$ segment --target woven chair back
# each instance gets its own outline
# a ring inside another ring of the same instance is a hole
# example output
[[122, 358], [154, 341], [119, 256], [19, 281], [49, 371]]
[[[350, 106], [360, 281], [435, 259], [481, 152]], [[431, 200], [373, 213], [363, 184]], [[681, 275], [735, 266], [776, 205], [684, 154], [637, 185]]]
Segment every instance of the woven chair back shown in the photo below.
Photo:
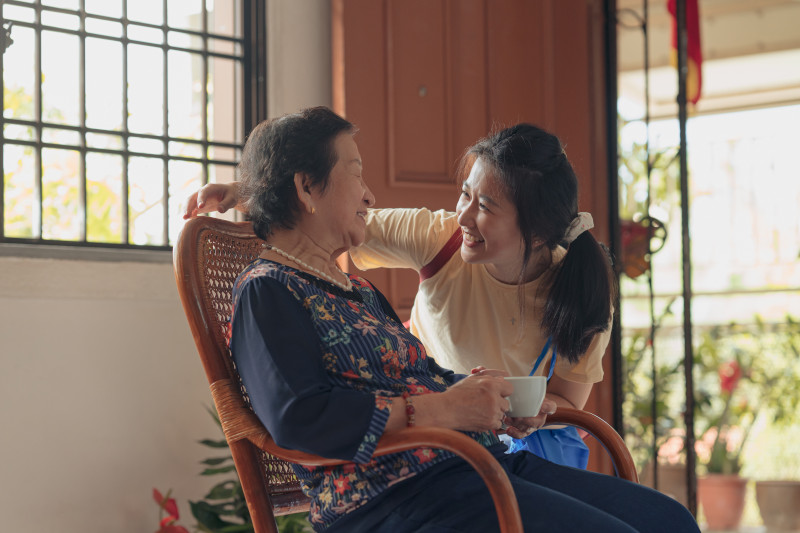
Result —
[[[264, 242], [255, 235], [249, 222], [235, 223], [209, 217], [201, 217], [187, 221], [175, 250], [176, 277], [184, 276], [184, 288], [178, 288], [195, 302], [187, 306], [183, 293], [185, 311], [200, 330], [194, 336], [206, 334], [202, 342], [198, 342], [199, 353], [210, 384], [224, 380], [236, 384], [240, 383], [229, 348], [232, 288], [237, 277], [245, 267], [257, 258], [264, 248]], [[261, 486], [253, 486], [252, 480], [245, 481], [237, 464], [244, 490], [263, 492], [270, 502], [274, 515], [288, 514], [308, 510], [309, 500], [303, 493], [289, 463], [264, 452], [245, 439], [236, 444], [245, 447], [258, 465], [261, 476], [251, 476], [255, 480], [262, 479]], [[246, 392], [241, 388], [240, 408], [250, 409]], [[226, 434], [230, 444], [232, 439]], [[245, 487], [246, 482], [252, 486]]]

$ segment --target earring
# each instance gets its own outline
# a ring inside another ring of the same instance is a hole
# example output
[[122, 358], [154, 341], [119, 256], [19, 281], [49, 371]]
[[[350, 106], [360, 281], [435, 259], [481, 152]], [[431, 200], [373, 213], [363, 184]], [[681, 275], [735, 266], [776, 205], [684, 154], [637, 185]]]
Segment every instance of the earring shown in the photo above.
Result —
[[315, 214], [316, 211], [314, 207], [312, 205], [311, 212], [312, 215]]

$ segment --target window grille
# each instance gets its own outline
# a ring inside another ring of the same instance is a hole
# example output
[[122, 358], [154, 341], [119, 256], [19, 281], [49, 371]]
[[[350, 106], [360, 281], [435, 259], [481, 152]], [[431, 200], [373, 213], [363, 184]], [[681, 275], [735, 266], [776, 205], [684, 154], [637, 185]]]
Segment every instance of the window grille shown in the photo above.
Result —
[[263, 117], [265, 97], [264, 7], [258, 1], [240, 0], [5, 0], [2, 4], [2, 30], [0, 34], [3, 112], [0, 142], [0, 242], [159, 249], [169, 249], [182, 224], [182, 204], [190, 193], [209, 181], [232, 181], [245, 132]]

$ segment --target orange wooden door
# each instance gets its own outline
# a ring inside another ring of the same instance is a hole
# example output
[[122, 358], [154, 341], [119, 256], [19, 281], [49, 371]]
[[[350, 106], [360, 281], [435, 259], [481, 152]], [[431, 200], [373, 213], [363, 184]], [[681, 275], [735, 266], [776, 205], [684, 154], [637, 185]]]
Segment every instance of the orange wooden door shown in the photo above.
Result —
[[[364, 174], [377, 199], [377, 207], [424, 207], [454, 210], [459, 190], [455, 175], [457, 161], [465, 148], [492, 130], [522, 121], [536, 123], [560, 137], [580, 179], [580, 210], [593, 212], [597, 237], [608, 242], [604, 89], [603, 0], [332, 0], [333, 101], [335, 110], [359, 126], [361, 131], [356, 138], [364, 161]], [[384, 292], [404, 320], [409, 314], [418, 281], [414, 271], [372, 270], [366, 276]], [[610, 386], [597, 386], [587, 409], [611, 420]]]

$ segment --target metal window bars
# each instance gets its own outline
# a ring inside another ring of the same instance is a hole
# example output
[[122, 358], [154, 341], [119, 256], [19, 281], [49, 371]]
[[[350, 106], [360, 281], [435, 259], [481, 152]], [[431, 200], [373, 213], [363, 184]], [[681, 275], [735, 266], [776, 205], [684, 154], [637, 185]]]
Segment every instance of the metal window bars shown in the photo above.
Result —
[[[263, 115], [265, 52], [254, 48], [264, 46], [265, 17], [259, 3], [248, 0], [229, 0], [220, 3], [228, 8], [231, 30], [228, 34], [212, 31], [210, 17], [217, 16], [204, 1], [199, 3], [199, 21], [195, 20], [195, 28], [170, 25], [169, 4], [161, 1], [161, 24], [128, 18], [128, 0], [121, 0], [119, 17], [87, 11], [87, 0], [75, 0], [75, 10], [47, 5], [40, 1], [5, 0], [3, 4], [0, 64], [3, 92], [0, 96], [4, 111], [0, 121], [0, 165], [4, 166], [0, 185], [0, 242], [158, 249], [170, 249], [170, 209], [178, 199], [170, 196], [170, 166], [178, 161], [199, 164], [200, 180], [192, 183], [195, 187], [209, 182], [210, 169], [222, 169], [232, 175], [245, 131], [263, 117], [250, 115], [256, 110]], [[77, 120], [61, 122], [46, 116], [43, 106], [42, 34], [76, 36], [78, 59], [78, 105]], [[43, 228], [43, 152], [53, 149], [72, 152], [77, 158], [77, 231], [65, 238], [51, 238]], [[119, 127], [87, 125], [87, 75], [87, 38], [92, 43], [119, 43], [120, 54], [121, 115]], [[93, 238], [87, 226], [90, 206], [87, 190], [87, 156], [103, 155], [118, 156], [121, 161], [118, 187], [120, 227], [115, 238], [105, 240]], [[150, 132], [130, 127], [130, 47], [156, 52], [160, 57], [161, 75], [162, 123]], [[132, 158], [160, 164], [161, 170], [156, 187], [160, 189], [160, 235], [148, 237], [147, 242], [132, 238], [130, 185]], [[33, 33], [32, 67], [34, 76], [32, 116], [16, 117], [6, 109], [6, 70], [3, 58], [9, 50], [24, 44], [12, 40], [12, 27]], [[189, 136], [170, 132], [170, 90], [179, 77], [170, 73], [171, 56], [177, 53], [192, 62], [194, 85], [200, 80], [200, 135]], [[33, 195], [29, 235], [19, 235], [7, 230], [9, 172], [5, 157], [7, 150], [28, 147], [32, 153]], [[217, 139], [210, 129], [209, 103], [213, 100], [208, 87], [217, 80], [210, 72], [212, 62], [220, 60], [233, 71], [233, 79], [220, 80], [232, 87], [230, 98], [223, 102], [212, 102], [216, 111], [227, 116], [233, 130], [227, 139]], [[32, 134], [27, 138], [7, 136], [8, 127], [27, 128]], [[117, 146], [101, 146], [90, 141], [95, 136], [118, 140]], [[116, 28], [118, 33], [98, 30], [99, 25]], [[54, 131], [68, 139], [52, 139]]]

